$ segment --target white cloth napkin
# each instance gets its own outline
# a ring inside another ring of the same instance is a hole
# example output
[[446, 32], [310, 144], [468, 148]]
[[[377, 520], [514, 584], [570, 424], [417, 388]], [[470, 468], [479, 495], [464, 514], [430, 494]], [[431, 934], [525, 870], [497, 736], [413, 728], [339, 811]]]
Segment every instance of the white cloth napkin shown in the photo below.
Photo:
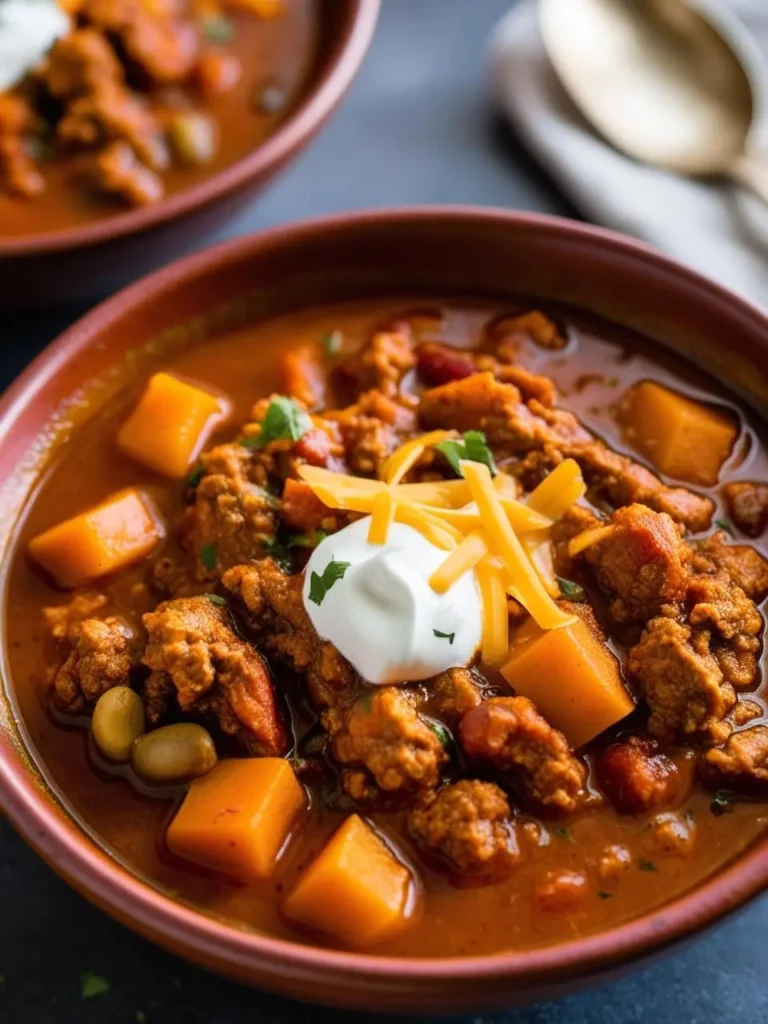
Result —
[[[639, 164], [615, 150], [592, 130], [561, 87], [547, 59], [540, 36], [535, 0], [524, 0], [502, 19], [492, 37], [490, 64], [495, 97], [527, 147], [547, 169], [553, 179], [587, 219], [643, 239], [760, 304], [768, 307], [768, 206], [735, 184], [696, 181]], [[768, 0], [727, 0], [753, 32], [768, 60]]]

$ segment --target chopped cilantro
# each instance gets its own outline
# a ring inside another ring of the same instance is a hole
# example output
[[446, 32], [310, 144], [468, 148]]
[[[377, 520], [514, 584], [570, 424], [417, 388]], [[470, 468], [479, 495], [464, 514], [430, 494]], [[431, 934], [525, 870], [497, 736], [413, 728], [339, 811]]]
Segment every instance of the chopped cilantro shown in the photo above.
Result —
[[310, 588], [309, 599], [319, 606], [329, 591], [337, 581], [343, 578], [351, 563], [337, 561], [332, 558], [321, 575], [313, 571], [310, 578]]
[[264, 548], [273, 560], [285, 573], [293, 573], [293, 557], [284, 542], [278, 537], [266, 538], [263, 542]]
[[450, 645], [454, 645], [453, 644], [455, 637], [455, 632], [449, 633], [443, 632], [437, 629], [433, 629], [433, 633], [435, 637], [439, 638], [443, 638], [448, 640]]
[[343, 335], [340, 329], [336, 329], [327, 334], [323, 339], [323, 350], [327, 356], [334, 356], [339, 354], [343, 346]]
[[718, 790], [714, 795], [713, 799], [710, 805], [711, 813], [716, 816], [720, 816], [732, 810], [733, 803], [733, 799], [731, 794], [724, 790]]
[[568, 828], [562, 827], [558, 827], [553, 830], [553, 834], [559, 838], [563, 840], [571, 843], [575, 843], [575, 840]]
[[199, 559], [203, 566], [209, 570], [214, 570], [217, 563], [217, 552], [216, 545], [212, 543], [206, 543], [200, 551]]
[[233, 24], [226, 18], [222, 16], [210, 16], [203, 19], [202, 26], [202, 32], [208, 42], [215, 44], [225, 44], [229, 42], [233, 39], [235, 32]]
[[602, 900], [606, 900], [613, 897], [613, 893], [601, 890], [597, 892], [598, 898]]
[[450, 732], [445, 725], [441, 722], [433, 720], [428, 720], [427, 724], [430, 729], [438, 739], [444, 748], [451, 748], [453, 740]]
[[322, 540], [329, 536], [328, 532], [319, 528], [309, 533], [298, 534], [289, 538], [286, 544], [287, 549], [296, 548], [314, 548], [318, 546]]
[[575, 582], [558, 576], [557, 581], [559, 585], [562, 596], [567, 599], [576, 602], [584, 602], [586, 599], [586, 594], [583, 587], [579, 584]]
[[450, 440], [439, 443], [435, 447], [447, 460], [457, 475], [461, 476], [460, 461], [466, 460], [480, 463], [487, 466], [492, 476], [496, 475], [497, 469], [491, 452], [487, 444], [485, 434], [481, 431], [473, 430], [463, 433], [463, 440]]
[[656, 864], [650, 861], [645, 860], [640, 862], [638, 866], [640, 871], [651, 872], [658, 872], [659, 870]]
[[193, 489], [198, 486], [205, 472], [202, 465], [197, 464], [190, 472], [186, 480], [186, 486]]
[[259, 434], [243, 437], [240, 442], [243, 447], [260, 449], [273, 440], [286, 440], [298, 441], [311, 427], [311, 418], [292, 399], [284, 396], [279, 396], [272, 399], [268, 407]]
[[88, 999], [104, 995], [110, 991], [110, 985], [107, 980], [90, 971], [84, 971], [81, 975], [81, 999]]
[[211, 602], [216, 605], [221, 606], [226, 606], [227, 602], [226, 602], [225, 598], [213, 593], [206, 593], [204, 596]]
[[727, 519], [723, 518], [719, 518], [715, 520], [715, 524], [720, 530], [724, 530], [732, 535], [734, 534], [734, 527], [732, 523]]

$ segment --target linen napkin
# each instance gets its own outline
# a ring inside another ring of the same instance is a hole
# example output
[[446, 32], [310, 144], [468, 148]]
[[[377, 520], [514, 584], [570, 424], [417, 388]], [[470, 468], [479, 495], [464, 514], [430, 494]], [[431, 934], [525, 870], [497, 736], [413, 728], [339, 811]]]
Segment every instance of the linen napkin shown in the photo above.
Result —
[[[536, 0], [523, 0], [500, 21], [491, 39], [490, 68], [496, 100], [529, 150], [547, 169], [552, 178], [587, 219], [640, 238], [763, 306], [768, 306], [768, 205], [735, 183], [695, 180], [640, 164], [618, 152], [593, 131], [565, 93], [547, 59], [539, 31]], [[768, 61], [768, 2], [764, 0], [726, 0], [753, 33]], [[764, 124], [757, 131], [758, 142], [766, 136]]]

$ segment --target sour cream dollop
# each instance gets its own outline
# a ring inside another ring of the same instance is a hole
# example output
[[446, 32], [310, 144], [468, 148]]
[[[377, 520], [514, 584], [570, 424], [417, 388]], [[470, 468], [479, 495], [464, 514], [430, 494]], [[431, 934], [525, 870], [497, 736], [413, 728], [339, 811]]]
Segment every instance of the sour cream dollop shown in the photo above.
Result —
[[[385, 545], [371, 545], [367, 540], [371, 519], [367, 516], [321, 541], [308, 562], [303, 594], [304, 605], [317, 633], [336, 647], [364, 679], [374, 684], [395, 684], [426, 679], [450, 668], [468, 664], [480, 644], [482, 631], [482, 605], [475, 572], [467, 572], [444, 594], [437, 594], [428, 584], [429, 577], [448, 555], [446, 551], [435, 546], [419, 530], [401, 523], [391, 523]], [[350, 565], [324, 594], [320, 604], [310, 599], [312, 573], [322, 577], [331, 562]]]
[[0, 0], [0, 92], [12, 88], [40, 63], [56, 40], [70, 31], [70, 19], [55, 0]]

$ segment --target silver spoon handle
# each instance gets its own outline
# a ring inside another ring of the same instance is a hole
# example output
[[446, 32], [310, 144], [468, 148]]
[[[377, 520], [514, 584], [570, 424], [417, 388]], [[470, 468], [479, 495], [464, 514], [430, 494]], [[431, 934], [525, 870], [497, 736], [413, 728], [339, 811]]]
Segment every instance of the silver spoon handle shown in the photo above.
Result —
[[751, 153], [745, 153], [734, 163], [730, 171], [731, 177], [742, 184], [747, 186], [757, 195], [768, 203], [768, 158]]

